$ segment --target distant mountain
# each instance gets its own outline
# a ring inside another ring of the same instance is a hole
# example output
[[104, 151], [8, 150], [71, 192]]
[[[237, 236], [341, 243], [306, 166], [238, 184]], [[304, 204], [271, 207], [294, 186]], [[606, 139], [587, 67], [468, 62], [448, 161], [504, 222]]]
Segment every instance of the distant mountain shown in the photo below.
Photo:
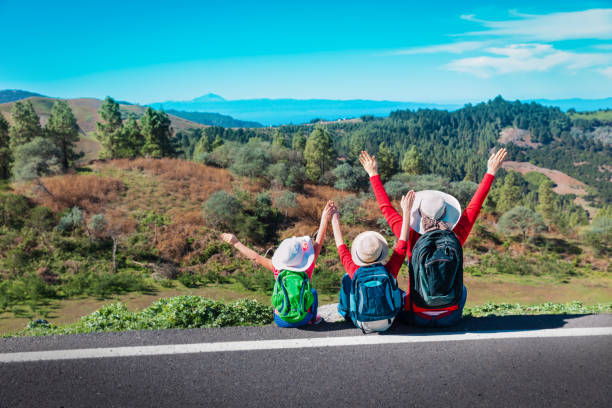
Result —
[[386, 116], [393, 111], [403, 109], [414, 109], [425, 108], [454, 110], [460, 108], [461, 104], [440, 104], [411, 102], [360, 100], [292, 99], [262, 99], [228, 100], [214, 94], [208, 94], [189, 101], [169, 101], [149, 104], [156, 109], [162, 108], [167, 111], [172, 110], [198, 112], [215, 112], [244, 120], [260, 122], [265, 125], [294, 124], [306, 123], [315, 118], [330, 120], [342, 118], [352, 118], [364, 115]]
[[[579, 112], [586, 111], [594, 111], [602, 109], [612, 109], [612, 97], [608, 98], [598, 99], [587, 99], [575, 98], [554, 100], [544, 99], [536, 99], [532, 101], [547, 106], [555, 106], [560, 108], [561, 110], [566, 111], [572, 108]], [[526, 102], [532, 102], [531, 101], [525, 101]]]
[[12, 89], [5, 90], [0, 90], [0, 103], [5, 103], [17, 101], [30, 97], [36, 96], [40, 97], [45, 96], [40, 94], [22, 90]]
[[261, 123], [250, 121], [244, 121], [235, 119], [230, 116], [216, 113], [204, 112], [194, 112], [171, 110], [173, 109], [165, 111], [169, 114], [186, 119], [190, 121], [205, 125], [226, 127], [227, 128], [249, 128], [264, 127]]

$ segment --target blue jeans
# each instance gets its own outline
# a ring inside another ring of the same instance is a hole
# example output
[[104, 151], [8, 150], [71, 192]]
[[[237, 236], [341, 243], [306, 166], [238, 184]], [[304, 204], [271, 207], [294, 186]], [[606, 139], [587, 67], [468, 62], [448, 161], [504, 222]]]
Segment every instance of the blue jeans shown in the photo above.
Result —
[[312, 287], [311, 291], [314, 297], [314, 300], [309, 312], [303, 320], [295, 323], [290, 323], [283, 320], [277, 315], [276, 311], [274, 311], [274, 321], [278, 327], [287, 328], [291, 328], [300, 327], [308, 324], [315, 321], [317, 316], [318, 302], [318, 295], [316, 290]]
[[463, 290], [458, 309], [447, 315], [443, 317], [439, 318], [433, 317], [430, 319], [426, 319], [420, 316], [415, 313], [411, 313], [412, 317], [412, 324], [422, 327], [429, 327], [433, 328], [438, 327], [448, 327], [456, 324], [460, 322], [467, 297], [467, 290], [465, 286], [463, 286]]
[[[338, 313], [342, 316], [348, 321], [351, 321], [350, 312], [349, 310], [350, 306], [350, 295], [352, 283], [352, 280], [348, 274], [345, 274], [342, 279], [341, 284], [341, 288], [339, 294]], [[399, 288], [403, 300], [405, 297], [405, 292]]]

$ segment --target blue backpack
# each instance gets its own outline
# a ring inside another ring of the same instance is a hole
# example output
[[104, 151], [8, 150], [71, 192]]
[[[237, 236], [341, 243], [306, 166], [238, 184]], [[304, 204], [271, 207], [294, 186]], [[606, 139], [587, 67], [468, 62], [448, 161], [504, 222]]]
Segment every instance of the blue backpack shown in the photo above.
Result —
[[354, 274], [351, 287], [349, 312], [353, 323], [365, 333], [375, 331], [381, 332], [387, 330], [391, 325], [396, 316], [403, 306], [402, 294], [398, 287], [397, 281], [387, 270], [382, 264], [375, 264], [370, 266], [360, 267]]

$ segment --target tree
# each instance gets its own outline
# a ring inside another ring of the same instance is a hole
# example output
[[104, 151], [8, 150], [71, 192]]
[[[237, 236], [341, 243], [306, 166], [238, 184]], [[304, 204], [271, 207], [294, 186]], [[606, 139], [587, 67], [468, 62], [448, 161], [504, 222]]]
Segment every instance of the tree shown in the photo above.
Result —
[[539, 185], [538, 192], [538, 200], [537, 211], [542, 214], [549, 223], [553, 220], [555, 211], [555, 194], [552, 189], [552, 183], [548, 180], [543, 182]]
[[398, 169], [396, 156], [386, 144], [383, 140], [379, 146], [378, 154], [376, 156], [378, 167], [378, 171], [383, 181], [389, 180], [397, 171]]
[[307, 140], [306, 139], [303, 135], [301, 130], [297, 130], [299, 131], [293, 136], [292, 143], [292, 149], [295, 150], [300, 151], [304, 151], [306, 144]]
[[45, 130], [50, 139], [55, 145], [60, 153], [59, 159], [63, 171], [66, 171], [71, 163], [82, 155], [75, 153], [75, 143], [79, 140], [79, 136], [78, 132], [79, 128], [75, 117], [70, 107], [66, 101], [60, 100], [56, 100], [52, 107], [50, 116], [46, 126]]
[[275, 206], [284, 211], [285, 218], [288, 216], [288, 209], [292, 209], [297, 207], [297, 194], [293, 192], [289, 191], [284, 191], [281, 195], [276, 198], [275, 202]]
[[271, 160], [269, 152], [270, 146], [268, 143], [250, 140], [247, 144], [241, 146], [239, 150], [235, 154], [235, 159], [230, 169], [236, 174], [240, 176], [251, 177], [262, 177], [264, 174]]
[[516, 206], [506, 213], [499, 219], [498, 228], [504, 233], [509, 235], [520, 234], [524, 243], [528, 233], [529, 234], [536, 237], [539, 233], [545, 231], [546, 227], [540, 214], [526, 207], [520, 206]]
[[165, 112], [161, 111], [156, 111], [149, 107], [147, 107], [144, 114], [141, 119], [141, 127], [145, 142], [142, 151], [145, 155], [156, 158], [163, 157], [171, 157], [177, 155], [176, 147], [171, 137], [172, 135], [171, 121]]
[[14, 152], [13, 175], [16, 181], [38, 180], [39, 177], [53, 173], [57, 168], [60, 162], [61, 153], [55, 145], [51, 144], [45, 139], [41, 137], [37, 137], [30, 142], [17, 147]]
[[211, 195], [205, 204], [204, 218], [209, 221], [212, 226], [216, 228], [232, 228], [237, 223], [237, 219], [242, 210], [242, 205], [238, 199], [232, 195], [222, 190], [220, 190]]
[[360, 168], [356, 168], [347, 163], [343, 163], [335, 168], [333, 171], [336, 181], [334, 187], [341, 190], [351, 190], [355, 191], [367, 184], [367, 179], [364, 171]]
[[407, 174], [417, 175], [426, 173], [427, 169], [423, 158], [421, 154], [417, 150], [416, 146], [412, 145], [408, 151], [404, 155], [401, 165], [403, 172]]
[[334, 149], [331, 135], [327, 128], [321, 126], [317, 126], [310, 135], [305, 146], [304, 157], [306, 161], [306, 173], [310, 180], [315, 181], [319, 179], [326, 171], [333, 167], [336, 157], [336, 153]]
[[589, 227], [582, 234], [584, 241], [591, 246], [601, 255], [608, 256], [606, 255], [612, 254], [612, 218], [605, 216], [597, 216], [593, 221]]
[[11, 164], [13, 160], [12, 153], [10, 147], [9, 128], [8, 123], [0, 113], [0, 179], [6, 179], [10, 178], [11, 172]]
[[103, 102], [98, 112], [98, 113], [103, 122], [96, 122], [96, 135], [101, 144], [102, 148], [99, 154], [100, 158], [114, 158], [116, 156], [121, 135], [122, 119], [119, 104], [114, 101], [111, 97], [107, 97]]
[[286, 135], [277, 130], [276, 130], [273, 136], [273, 145], [283, 147], [289, 147], [289, 143], [286, 137]]
[[121, 135], [118, 152], [118, 157], [133, 158], [141, 155], [142, 149], [145, 143], [144, 137], [134, 114], [130, 113], [122, 127]]
[[496, 209], [499, 213], [503, 213], [522, 203], [523, 194], [518, 173], [514, 172], [509, 172], [504, 179], [504, 183], [500, 190], [499, 197], [497, 201]]
[[40, 118], [36, 113], [30, 100], [26, 100], [25, 102], [15, 102], [11, 110], [12, 124], [9, 130], [10, 144], [11, 149], [14, 153], [16, 148], [33, 140], [34, 138], [44, 136], [40, 124]]

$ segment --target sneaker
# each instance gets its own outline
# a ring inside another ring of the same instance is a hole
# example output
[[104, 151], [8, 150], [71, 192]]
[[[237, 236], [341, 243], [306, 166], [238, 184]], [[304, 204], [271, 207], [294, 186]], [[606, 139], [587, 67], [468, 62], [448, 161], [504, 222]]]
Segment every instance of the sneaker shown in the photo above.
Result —
[[315, 320], [310, 322], [310, 324], [314, 324], [315, 325], [320, 324], [323, 320], [323, 319], [318, 313]]

